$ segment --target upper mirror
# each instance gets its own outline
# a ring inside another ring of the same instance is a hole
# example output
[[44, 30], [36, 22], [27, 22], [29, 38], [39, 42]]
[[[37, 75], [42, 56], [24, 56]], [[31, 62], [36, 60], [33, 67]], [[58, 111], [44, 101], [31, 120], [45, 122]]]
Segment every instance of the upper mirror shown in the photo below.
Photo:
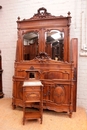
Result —
[[35, 59], [35, 57], [38, 53], [38, 33], [36, 32], [29, 32], [25, 34], [24, 33], [23, 40], [23, 47], [24, 45], [23, 50], [23, 59], [26, 60], [32, 60], [34, 57]]
[[48, 53], [51, 58], [55, 60], [59, 60], [63, 61], [63, 56], [64, 58], [63, 54], [64, 42], [64, 32], [62, 32], [58, 30], [50, 30], [52, 31], [47, 31], [45, 35], [46, 37], [46, 48], [45, 49], [46, 53]]

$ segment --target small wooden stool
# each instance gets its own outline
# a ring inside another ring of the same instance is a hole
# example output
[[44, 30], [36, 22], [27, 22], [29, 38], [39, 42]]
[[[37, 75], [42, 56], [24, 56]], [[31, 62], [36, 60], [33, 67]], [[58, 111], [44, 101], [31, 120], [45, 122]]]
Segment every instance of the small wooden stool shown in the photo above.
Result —
[[[41, 82], [42, 81], [36, 80], [31, 80], [27, 81], [24, 81], [23, 86], [23, 125], [24, 125], [26, 120], [37, 119], [39, 119], [40, 117], [41, 122], [40, 122], [42, 125], [42, 121], [43, 109], [43, 86]], [[27, 111], [26, 109], [30, 102], [31, 103], [35, 103], [38, 102], [39, 103], [39, 107], [38, 111]]]

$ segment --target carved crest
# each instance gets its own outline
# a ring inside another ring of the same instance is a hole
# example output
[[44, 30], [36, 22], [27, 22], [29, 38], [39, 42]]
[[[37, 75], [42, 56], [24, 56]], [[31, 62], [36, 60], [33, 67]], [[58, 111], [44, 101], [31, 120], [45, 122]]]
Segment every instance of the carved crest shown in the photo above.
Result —
[[39, 55], [36, 56], [35, 59], [36, 60], [41, 63], [44, 63], [51, 59], [48, 55], [48, 54], [44, 52], [40, 52]]
[[47, 11], [44, 7], [40, 8], [39, 8], [36, 15], [35, 13], [34, 16], [30, 19], [35, 19], [39, 18], [43, 19], [44, 18], [52, 18], [56, 16], [53, 16], [49, 13]]

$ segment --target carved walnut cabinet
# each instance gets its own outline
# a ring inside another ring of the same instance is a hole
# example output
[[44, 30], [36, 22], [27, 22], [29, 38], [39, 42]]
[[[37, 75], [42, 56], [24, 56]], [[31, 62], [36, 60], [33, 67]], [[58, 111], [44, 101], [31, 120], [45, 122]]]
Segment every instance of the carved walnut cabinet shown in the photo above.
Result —
[[[57, 112], [65, 112], [69, 113], [70, 118], [71, 116], [73, 111], [76, 111], [76, 66], [75, 68], [76, 61], [72, 62], [73, 60], [70, 55], [74, 55], [73, 50], [70, 49], [70, 40], [69, 38], [71, 17], [69, 11], [67, 17], [62, 16], [62, 15], [58, 16], [54, 16], [49, 13], [48, 13], [46, 9], [42, 7], [42, 8], [38, 9], [37, 13], [31, 18], [30, 19], [26, 19], [20, 20], [20, 18], [18, 18], [17, 24], [18, 34], [18, 38], [16, 52], [16, 59], [14, 65], [13, 87], [13, 93], [12, 104], [14, 109], [17, 106], [23, 106], [23, 90], [22, 86], [24, 81], [26, 77], [39, 79], [42, 83], [44, 87], [43, 88], [43, 109], [47, 109], [56, 111]], [[29, 107], [33, 106], [34, 107], [38, 107], [38, 103], [34, 103], [29, 106]], [[34, 73], [32, 73], [33, 68], [38, 70], [38, 72]], [[31, 70], [31, 73], [28, 72], [28, 70]], [[72, 41], [72, 45], [73, 47], [73, 43]]]

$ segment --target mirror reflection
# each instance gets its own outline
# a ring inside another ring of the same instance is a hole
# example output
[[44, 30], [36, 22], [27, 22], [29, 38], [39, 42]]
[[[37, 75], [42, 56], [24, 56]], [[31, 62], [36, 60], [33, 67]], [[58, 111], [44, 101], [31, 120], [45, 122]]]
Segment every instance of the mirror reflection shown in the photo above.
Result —
[[34, 57], [35, 59], [35, 57], [38, 53], [38, 33], [36, 32], [30, 32], [26, 33], [23, 37], [23, 47], [24, 45], [23, 50], [23, 59], [26, 60], [32, 60]]
[[63, 58], [63, 54], [64, 40], [64, 32], [58, 31], [60, 30], [53, 30], [46, 32], [45, 36], [46, 34], [46, 53], [48, 53], [51, 58], [55, 60], [61, 60], [62, 62]]

